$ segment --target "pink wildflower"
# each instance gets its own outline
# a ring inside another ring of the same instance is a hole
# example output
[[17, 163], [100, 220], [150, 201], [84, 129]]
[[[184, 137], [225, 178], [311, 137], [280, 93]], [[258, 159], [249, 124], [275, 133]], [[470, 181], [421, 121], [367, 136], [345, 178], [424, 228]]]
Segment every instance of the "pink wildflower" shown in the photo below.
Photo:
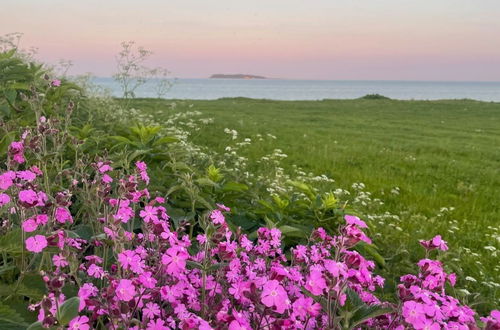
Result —
[[26, 247], [27, 250], [32, 252], [37, 253], [41, 252], [47, 245], [47, 240], [45, 236], [41, 235], [36, 235], [32, 237], [30, 237], [25, 241]]
[[4, 193], [0, 193], [0, 207], [5, 205], [9, 203], [10, 201], [10, 196]]
[[322, 272], [318, 270], [312, 270], [309, 275], [306, 282], [305, 288], [315, 295], [320, 295], [324, 292], [322, 291], [327, 288], [326, 282], [323, 276], [322, 277]]
[[55, 79], [51, 81], [51, 86], [55, 87], [59, 87], [61, 84], [61, 80], [57, 79]]
[[58, 267], [64, 267], [69, 265], [69, 264], [65, 258], [65, 257], [60, 254], [59, 254], [52, 256], [53, 263]]
[[143, 315], [150, 319], [154, 318], [155, 316], [159, 316], [160, 314], [160, 309], [158, 304], [150, 302], [149, 301], [143, 309], [142, 308]]
[[141, 210], [139, 214], [140, 216], [144, 221], [144, 222], [148, 223], [151, 221], [155, 222], [159, 220], [158, 217], [158, 208], [156, 207], [151, 206], [147, 205], [143, 210]]
[[288, 296], [285, 290], [279, 283], [277, 280], [272, 280], [265, 283], [263, 287], [262, 295], [261, 296], [261, 300], [264, 305], [268, 307], [276, 307], [276, 312], [282, 314], [288, 307], [289, 301]]
[[2, 190], [6, 190], [11, 186], [13, 185], [13, 181], [16, 177], [16, 173], [12, 171], [8, 171], [0, 175], [0, 189]]
[[116, 294], [119, 299], [123, 301], [129, 301], [133, 299], [136, 294], [136, 290], [134, 285], [131, 280], [125, 279], [121, 279], [119, 282], [118, 286], [116, 288]]
[[18, 178], [22, 179], [23, 180], [30, 182], [34, 181], [36, 178], [36, 174], [28, 170], [24, 170], [26, 171], [19, 171], [16, 173]]
[[210, 215], [210, 217], [213, 223], [217, 225], [218, 224], [222, 224], [226, 221], [225, 220], [224, 216], [220, 210], [213, 210]]
[[9, 146], [8, 153], [9, 155], [16, 163], [21, 164], [25, 162], [24, 153], [24, 147], [23, 143], [18, 141], [13, 141]]
[[70, 321], [68, 330], [89, 330], [90, 328], [89, 324], [88, 326], [89, 318], [86, 316], [78, 316], [76, 317]]
[[32, 232], [38, 229], [38, 225], [34, 219], [30, 218], [22, 222], [22, 228], [24, 232]]
[[167, 273], [173, 275], [177, 275], [185, 269], [186, 262], [188, 255], [183, 249], [176, 246], [169, 248], [166, 252], [162, 257], [162, 264], [167, 265]]
[[56, 220], [60, 223], [67, 223], [65, 222], [73, 223], [73, 219], [69, 211], [65, 208], [60, 207], [55, 210], [55, 216]]
[[358, 218], [358, 217], [351, 215], [345, 215], [345, 217], [344, 217], [347, 223], [348, 224], [352, 225], [356, 225], [361, 228], [366, 228], [368, 227], [365, 222]]
[[147, 325], [146, 330], [166, 330], [170, 328], [166, 326], [164, 321], [160, 319], [155, 319], [157, 320], [151, 320]]
[[30, 205], [35, 205], [38, 199], [38, 196], [36, 192], [31, 189], [27, 189], [29, 190], [21, 190], [18, 195], [20, 201]]

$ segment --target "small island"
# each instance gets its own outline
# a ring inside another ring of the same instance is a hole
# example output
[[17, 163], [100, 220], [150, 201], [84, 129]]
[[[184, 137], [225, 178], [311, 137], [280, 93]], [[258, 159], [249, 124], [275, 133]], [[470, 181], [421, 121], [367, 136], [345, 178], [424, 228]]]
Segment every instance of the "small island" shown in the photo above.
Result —
[[266, 77], [262, 76], [246, 74], [214, 74], [209, 77], [211, 79], [267, 79]]

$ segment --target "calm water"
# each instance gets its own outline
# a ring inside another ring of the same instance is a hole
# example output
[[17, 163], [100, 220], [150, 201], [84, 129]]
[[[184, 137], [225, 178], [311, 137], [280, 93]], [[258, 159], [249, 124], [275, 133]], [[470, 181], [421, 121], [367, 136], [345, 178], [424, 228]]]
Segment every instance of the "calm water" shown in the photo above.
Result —
[[[313, 80], [276, 80], [272, 79], [264, 80], [220, 79], [178, 79], [166, 97], [174, 99], [216, 99], [226, 97], [238, 97], [261, 98], [279, 100], [309, 100], [332, 99], [350, 99], [377, 93], [395, 99], [413, 99], [424, 100], [447, 99], [461, 99], [466, 98], [487, 101], [500, 101], [500, 82], [436, 82], [414, 81], [335, 81]], [[122, 96], [119, 87], [111, 78], [96, 78], [95, 82], [103, 87], [107, 88], [116, 96]], [[136, 97], [157, 97], [151, 85], [145, 85], [136, 92]]]

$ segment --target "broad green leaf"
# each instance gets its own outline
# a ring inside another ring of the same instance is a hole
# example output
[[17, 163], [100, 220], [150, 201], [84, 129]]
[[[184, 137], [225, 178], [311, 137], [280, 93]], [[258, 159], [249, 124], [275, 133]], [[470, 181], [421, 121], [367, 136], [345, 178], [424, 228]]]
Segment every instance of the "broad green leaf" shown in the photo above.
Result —
[[78, 310], [80, 302], [80, 299], [77, 297], [72, 297], [64, 302], [59, 308], [58, 312], [57, 313], [57, 318], [60, 324], [62, 325], [66, 325], [74, 318], [78, 315]]
[[243, 192], [248, 190], [249, 189], [247, 185], [245, 184], [244, 184], [231, 181], [223, 185], [222, 190], [225, 191], [230, 192], [228, 191], [239, 192]]

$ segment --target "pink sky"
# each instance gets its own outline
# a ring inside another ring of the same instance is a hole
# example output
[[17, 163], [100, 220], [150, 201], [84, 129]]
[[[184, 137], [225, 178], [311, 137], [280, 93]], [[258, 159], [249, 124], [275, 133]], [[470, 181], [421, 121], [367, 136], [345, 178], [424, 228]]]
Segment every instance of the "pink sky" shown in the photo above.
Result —
[[307, 79], [456, 80], [500, 81], [500, 0], [374, 0], [366, 1], [344, 0], [255, 0], [251, 1], [231, 0], [92, 0], [82, 1], [52, 0], [2, 0], [0, 15], [0, 33], [24, 32], [22, 47], [34, 46], [39, 49], [39, 59], [53, 63], [62, 58], [74, 61], [73, 74], [91, 72], [100, 76], [108, 76], [114, 72], [114, 55], [118, 52], [120, 41], [132, 40], [154, 52], [149, 65], [166, 67], [178, 77], [206, 77], [213, 73], [240, 73], [259, 74], [271, 77]]

